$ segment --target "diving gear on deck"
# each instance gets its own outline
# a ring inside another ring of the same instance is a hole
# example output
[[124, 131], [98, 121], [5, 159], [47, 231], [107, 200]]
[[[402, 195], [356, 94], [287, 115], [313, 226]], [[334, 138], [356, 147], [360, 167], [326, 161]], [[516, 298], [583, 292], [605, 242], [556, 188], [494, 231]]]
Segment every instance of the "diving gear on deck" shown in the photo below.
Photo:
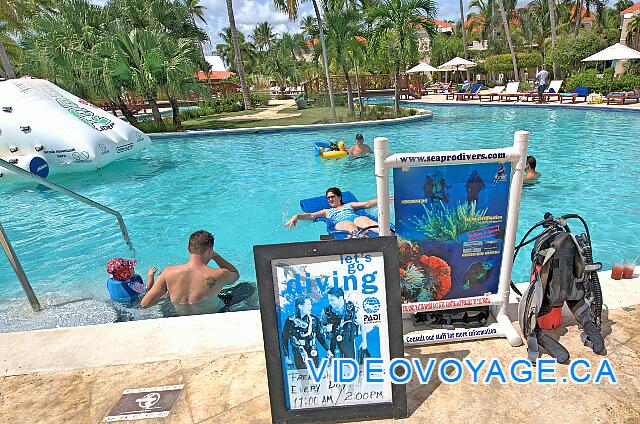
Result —
[[[552, 308], [561, 306], [566, 302], [583, 331], [581, 335], [582, 342], [597, 354], [606, 354], [603, 337], [601, 333], [602, 291], [596, 271], [602, 267], [601, 263], [593, 262], [589, 231], [586, 223], [579, 215], [571, 214], [557, 218], [546, 212], [544, 220], [537, 223], [526, 233], [521, 242], [516, 248], [514, 262], [519, 250], [524, 246], [535, 241], [531, 256], [532, 263], [530, 284], [523, 294], [511, 283], [515, 292], [522, 295], [518, 310], [519, 322], [528, 347], [528, 357], [534, 365], [539, 353], [540, 346], [561, 363], [568, 363], [570, 354], [561, 344], [544, 333], [537, 323], [538, 318], [551, 312]], [[566, 221], [571, 218], [580, 219], [585, 229], [585, 233], [578, 235], [572, 234]], [[538, 236], [526, 241], [529, 234], [539, 227], [545, 228]]]

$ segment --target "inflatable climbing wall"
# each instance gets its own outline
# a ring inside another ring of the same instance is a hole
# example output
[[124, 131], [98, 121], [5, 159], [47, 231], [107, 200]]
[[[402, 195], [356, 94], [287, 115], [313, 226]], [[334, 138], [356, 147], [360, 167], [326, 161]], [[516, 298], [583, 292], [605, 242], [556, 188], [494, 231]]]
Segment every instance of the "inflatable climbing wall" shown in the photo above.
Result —
[[[91, 171], [103, 167], [114, 161], [134, 155], [151, 142], [148, 136], [124, 121], [45, 80], [26, 78], [0, 81], [0, 158], [44, 178], [53, 174]], [[0, 182], [16, 175], [10, 171], [0, 168]]]

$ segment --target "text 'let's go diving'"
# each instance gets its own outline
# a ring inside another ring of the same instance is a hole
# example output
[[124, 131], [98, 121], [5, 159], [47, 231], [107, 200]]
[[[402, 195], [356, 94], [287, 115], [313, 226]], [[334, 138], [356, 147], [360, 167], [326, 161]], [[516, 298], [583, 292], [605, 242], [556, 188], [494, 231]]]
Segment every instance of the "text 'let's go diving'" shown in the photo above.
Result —
[[568, 366], [568, 375], [559, 379], [556, 375], [557, 360], [544, 358], [538, 359], [535, 366], [527, 359], [514, 360], [505, 367], [496, 359], [480, 359], [475, 362], [469, 359], [460, 360], [455, 358], [444, 359], [436, 366], [436, 358], [430, 358], [425, 364], [416, 358], [395, 358], [386, 364], [383, 359], [367, 358], [361, 364], [350, 358], [322, 358], [317, 368], [311, 359], [306, 361], [310, 379], [317, 383], [329, 375], [334, 383], [345, 384], [354, 383], [359, 377], [368, 383], [382, 383], [389, 378], [393, 384], [404, 384], [416, 377], [420, 384], [428, 384], [431, 379], [436, 377], [446, 384], [460, 383], [465, 374], [471, 376], [471, 384], [489, 384], [495, 381], [501, 384], [512, 382], [518, 384], [589, 384], [600, 384], [604, 382], [617, 385], [617, 378], [608, 359], [603, 357], [599, 364], [592, 364], [589, 360], [581, 358], [573, 360]]

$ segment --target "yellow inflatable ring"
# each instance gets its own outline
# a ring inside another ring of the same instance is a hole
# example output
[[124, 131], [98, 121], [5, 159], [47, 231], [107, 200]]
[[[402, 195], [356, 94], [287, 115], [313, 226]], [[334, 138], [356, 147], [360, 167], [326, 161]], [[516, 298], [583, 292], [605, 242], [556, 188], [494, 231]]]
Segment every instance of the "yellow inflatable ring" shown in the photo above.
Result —
[[346, 157], [348, 154], [346, 147], [343, 141], [339, 141], [337, 146], [341, 149], [337, 151], [333, 150], [325, 150], [324, 148], [320, 148], [320, 152], [319, 157], [326, 159], [338, 159]]

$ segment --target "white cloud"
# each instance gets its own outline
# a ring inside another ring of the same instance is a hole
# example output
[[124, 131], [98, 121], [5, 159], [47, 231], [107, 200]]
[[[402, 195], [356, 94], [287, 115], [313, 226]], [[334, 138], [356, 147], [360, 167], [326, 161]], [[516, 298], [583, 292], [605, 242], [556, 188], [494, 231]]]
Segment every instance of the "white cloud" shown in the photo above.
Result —
[[[233, 0], [234, 17], [238, 30], [249, 36], [258, 22], [268, 21], [274, 28], [275, 32], [281, 34], [285, 32], [299, 32], [299, 22], [293, 22], [289, 20], [287, 15], [275, 9], [271, 0]], [[226, 0], [202, 0], [201, 3], [206, 8], [205, 13], [206, 25], [199, 23], [200, 27], [209, 34], [213, 48], [221, 41], [218, 35], [223, 29], [229, 25], [227, 10], [226, 5]], [[303, 3], [300, 7], [299, 14], [301, 18], [312, 13], [312, 7], [310, 3]]]

